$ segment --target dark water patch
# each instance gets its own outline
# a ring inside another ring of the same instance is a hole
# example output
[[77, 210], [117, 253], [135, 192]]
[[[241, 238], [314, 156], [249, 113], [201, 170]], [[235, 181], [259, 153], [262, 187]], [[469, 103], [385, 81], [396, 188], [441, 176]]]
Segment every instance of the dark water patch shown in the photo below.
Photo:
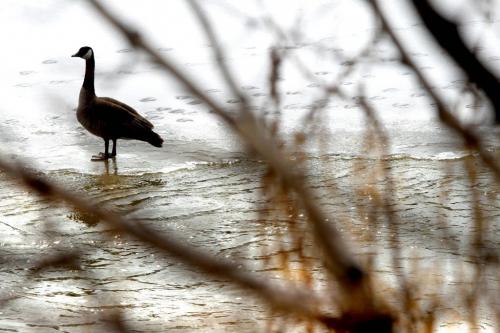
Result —
[[408, 103], [394, 103], [393, 102], [392, 107], [399, 109], [406, 109], [410, 107], [410, 104]]
[[302, 48], [307, 45], [306, 44], [303, 44], [299, 45], [287, 45], [281, 48], [281, 49], [286, 50], [297, 50]]
[[361, 106], [359, 104], [355, 103], [353, 104], [346, 104], [342, 107], [345, 109], [357, 109]]
[[241, 100], [239, 99], [230, 99], [225, 101], [227, 102], [225, 103], [232, 104], [236, 104], [241, 103]]
[[42, 64], [53, 64], [58, 63], [58, 61], [53, 59], [48, 59], [43, 61], [42, 60]]
[[20, 84], [16, 84], [15, 87], [25, 88], [33, 86], [33, 84], [29, 83], [18, 83]]
[[147, 119], [151, 121], [159, 121], [163, 119], [163, 116], [159, 115], [155, 115], [150, 113], [146, 113], [147, 115]]
[[284, 106], [283, 107], [284, 110], [294, 110], [301, 109], [305, 108], [310, 109], [316, 108], [312, 105], [304, 106], [304, 105], [296, 103], [292, 103], [294, 104], [288, 104]]
[[32, 74], [36, 73], [36, 72], [31, 70], [27, 70], [25, 71], [20, 71], [19, 74], [23, 76], [31, 75]]
[[478, 102], [479, 103], [472, 104], [468, 104], [464, 107], [468, 109], [473, 109], [482, 108], [484, 105], [484, 103]]
[[327, 50], [335, 54], [339, 55], [343, 55], [345, 51], [343, 48], [335, 47], [328, 47]]
[[157, 51], [162, 52], [169, 52], [173, 50], [173, 48], [165, 47], [160, 47], [162, 48], [157, 48]]
[[398, 63], [400, 60], [400, 58], [394, 57], [382, 57], [378, 59], [382, 62], [389, 63]]
[[192, 122], [195, 120], [186, 118], [179, 118], [181, 119], [177, 119], [176, 122], [184, 123], [187, 122]]
[[154, 97], [146, 97], [141, 99], [140, 98], [140, 102], [145, 102], [143, 103], [150, 102], [158, 100]]
[[259, 89], [258, 87], [250, 85], [247, 85], [240, 87], [244, 90], [255, 90]]
[[146, 197], [130, 201], [128, 204], [129, 206], [133, 207], [137, 206], [142, 205], [152, 200], [152, 197], [148, 196], [149, 197]]
[[319, 76], [323, 76], [331, 74], [331, 72], [325, 71], [317, 71], [319, 72], [314, 72], [314, 75]]
[[263, 97], [268, 95], [264, 93], [263, 93], [255, 93], [251, 95], [254, 97]]
[[39, 130], [32, 132], [33, 134], [38, 135], [56, 135], [57, 133], [53, 131]]
[[428, 95], [425, 93], [412, 93], [410, 96], [410, 97], [415, 98], [420, 98], [425, 97]]
[[64, 80], [52, 80], [48, 82], [50, 83], [48, 84], [54, 85], [65, 84], [69, 82], [70, 81]]
[[204, 91], [207, 93], [218, 93], [222, 91], [218, 89], [217, 89], [208, 89]]
[[194, 100], [189, 102], [186, 104], [191, 105], [198, 105], [204, 103], [199, 100]]
[[20, 123], [20, 121], [16, 119], [8, 119], [4, 121], [4, 124], [9, 125], [19, 125]]
[[174, 109], [168, 112], [171, 114], [185, 114], [186, 112], [186, 110], [182, 109]]
[[[155, 178], [159, 175], [155, 174], [150, 174], [148, 175], [147, 176], [148, 178], [143, 178], [145, 175], [142, 176], [140, 182], [139, 181], [139, 186], [145, 186], [143, 185], [154, 186], [161, 186], [166, 184], [165, 180], [161, 178]], [[153, 177], [154, 178], [150, 178], [148, 177]]]
[[193, 97], [188, 95], [185, 95], [181, 96], [176, 96], [175, 98], [178, 100], [183, 100], [192, 99]]
[[53, 325], [39, 324], [35, 324], [27, 323], [26, 326], [35, 328], [52, 329], [56, 331], [61, 331], [60, 329], [61, 325]]
[[465, 87], [465, 83], [464, 82], [460, 82], [454, 81], [456, 82], [450, 82], [452, 83], [443, 86], [442, 89], [451, 89], [455, 90], [462, 89]]
[[341, 63], [341, 66], [347, 67], [352, 66], [356, 63], [353, 61], [345, 61]]
[[161, 111], [167, 111], [173, 109], [169, 107], [158, 107], [154, 110]]

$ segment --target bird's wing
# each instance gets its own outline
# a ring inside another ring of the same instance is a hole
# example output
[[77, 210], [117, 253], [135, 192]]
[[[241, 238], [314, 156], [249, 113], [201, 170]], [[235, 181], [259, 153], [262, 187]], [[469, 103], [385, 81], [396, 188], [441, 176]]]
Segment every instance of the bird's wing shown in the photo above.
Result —
[[97, 97], [95, 106], [99, 117], [106, 122], [112, 124], [110, 123], [120, 124], [127, 127], [131, 126], [135, 126], [142, 127], [146, 129], [153, 129], [153, 124], [143, 117], [135, 110], [131, 107], [121, 102], [111, 98], [107, 97]]

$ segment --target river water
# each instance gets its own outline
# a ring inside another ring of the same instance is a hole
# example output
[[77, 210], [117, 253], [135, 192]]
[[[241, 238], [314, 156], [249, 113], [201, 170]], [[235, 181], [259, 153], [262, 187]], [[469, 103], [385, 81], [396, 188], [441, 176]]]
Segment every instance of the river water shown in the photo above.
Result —
[[[0, 5], [0, 19], [2, 43], [0, 137], [2, 156], [25, 161], [48, 178], [140, 221], [163, 233], [178, 233], [182, 239], [219, 257], [239, 261], [278, 280], [280, 264], [268, 261], [282, 239], [278, 236], [285, 227], [270, 214], [267, 220], [258, 220], [259, 207], [264, 201], [261, 179], [266, 170], [264, 162], [247, 154], [239, 139], [199, 101], [157, 70], [144, 56], [129, 48], [85, 2], [48, 0], [35, 2], [4, 0]], [[135, 241], [114, 234], [108, 227], [86, 216], [39, 199], [0, 174], [0, 294], [18, 297], [0, 308], [0, 332], [105, 332], [101, 315], [108, 309], [121, 309], [128, 325], [141, 332], [262, 332], [271, 315], [264, 305], [227, 282], [210, 278]], [[346, 92], [354, 93], [363, 80], [369, 102], [376, 106], [391, 141], [388, 158], [395, 181], [395, 209], [402, 222], [400, 234], [404, 249], [401, 255], [405, 268], [418, 260], [422, 272], [433, 271], [431, 277], [442, 281], [432, 292], [445, 299], [468, 286], [472, 267], [461, 255], [469, 245], [473, 218], [471, 192], [465, 164], [474, 165], [478, 175], [475, 184], [488, 232], [483, 246], [488, 250], [498, 251], [500, 201], [493, 177], [474, 154], [469, 153], [458, 138], [437, 122], [427, 99], [406, 68], [395, 64], [395, 52], [383, 41], [376, 48], [377, 63], [367, 61], [341, 83]], [[263, 110], [268, 97], [269, 49], [277, 40], [256, 18], [270, 14], [284, 28], [301, 23], [301, 43], [283, 45], [300, 56], [318, 80], [332, 80], [344, 65], [332, 66], [331, 56], [352, 57], [373, 34], [374, 22], [363, 2], [343, 1], [283, 1], [238, 3], [214, 0], [205, 3], [228, 52], [226, 60], [253, 104]], [[338, 226], [361, 259], [372, 253], [379, 253], [375, 274], [391, 282], [394, 278], [388, 259], [390, 230], [383, 224], [371, 241], [358, 208], [366, 205], [368, 189], [385, 184], [371, 172], [381, 163], [373, 152], [367, 152], [365, 121], [356, 99], [327, 101], [321, 124], [330, 130], [307, 143], [305, 159], [309, 181], [327, 214], [346, 217]], [[218, 76], [209, 46], [187, 6], [181, 1], [158, 2], [108, 1], [108, 5], [140, 28], [164, 55], [173, 58], [206, 92], [229, 108], [239, 105]], [[160, 150], [141, 142], [118, 141], [118, 158], [108, 163], [90, 162], [91, 155], [103, 150], [102, 141], [86, 132], [76, 121], [75, 109], [84, 71], [83, 60], [69, 57], [85, 44], [93, 47], [96, 55], [96, 94], [114, 97], [132, 106], [154, 123], [156, 130], [166, 141]], [[424, 72], [435, 80], [435, 89], [451, 102], [462, 94], [463, 79], [441, 55], [433, 56], [430, 42], [422, 38], [421, 28], [409, 14], [395, 16], [399, 34], [422, 42], [410, 50]], [[278, 85], [283, 93], [281, 134], [288, 138], [303, 125], [303, 116], [317, 104], [325, 102], [316, 82], [303, 77], [293, 65], [286, 65]], [[81, 270], [50, 269], [28, 277], [29, 270], [41, 257], [70, 249], [82, 252]], [[445, 323], [459, 324], [464, 318], [458, 300], [450, 300], [442, 309], [447, 316], [439, 332], [452, 332]], [[481, 128], [489, 152], [499, 157], [498, 132], [486, 125]], [[494, 322], [490, 304], [481, 304], [481, 331], [493, 332]], [[485, 274], [487, 292], [498, 295], [498, 275], [488, 269]], [[499, 68], [494, 47], [484, 47], [481, 54], [491, 68]], [[460, 102], [462, 118], [471, 120], [471, 101]], [[481, 20], [469, 20], [466, 26], [471, 36], [483, 26]], [[420, 276], [409, 269], [409, 276]]]

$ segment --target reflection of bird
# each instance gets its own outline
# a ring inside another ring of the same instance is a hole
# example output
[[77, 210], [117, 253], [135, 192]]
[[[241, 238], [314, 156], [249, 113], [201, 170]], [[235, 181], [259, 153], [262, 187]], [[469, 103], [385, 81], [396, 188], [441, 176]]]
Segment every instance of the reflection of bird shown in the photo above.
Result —
[[[163, 140], [158, 134], [152, 131], [153, 125], [129, 106], [121, 102], [111, 98], [105, 97], [96, 97], [94, 87], [94, 76], [95, 62], [93, 49], [89, 47], [83, 47], [71, 57], [79, 57], [86, 60], [86, 68], [84, 81], [80, 91], [79, 100], [77, 111], [77, 119], [89, 132], [104, 139], [105, 143], [105, 152], [91, 158], [93, 161], [104, 160], [116, 156], [116, 143], [117, 139], [132, 139], [145, 141], [156, 147], [162, 147]], [[109, 140], [113, 140], [113, 148], [111, 154], [108, 154]]]

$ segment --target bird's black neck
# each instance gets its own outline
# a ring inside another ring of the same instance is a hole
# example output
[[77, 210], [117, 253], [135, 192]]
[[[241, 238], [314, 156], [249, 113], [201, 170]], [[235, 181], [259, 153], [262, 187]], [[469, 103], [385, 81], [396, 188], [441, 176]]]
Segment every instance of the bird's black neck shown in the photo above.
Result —
[[94, 82], [94, 78], [95, 64], [94, 55], [92, 54], [90, 58], [86, 60], [86, 67], [85, 76], [83, 84], [83, 88], [84, 88], [90, 93], [94, 95], [95, 95]]

